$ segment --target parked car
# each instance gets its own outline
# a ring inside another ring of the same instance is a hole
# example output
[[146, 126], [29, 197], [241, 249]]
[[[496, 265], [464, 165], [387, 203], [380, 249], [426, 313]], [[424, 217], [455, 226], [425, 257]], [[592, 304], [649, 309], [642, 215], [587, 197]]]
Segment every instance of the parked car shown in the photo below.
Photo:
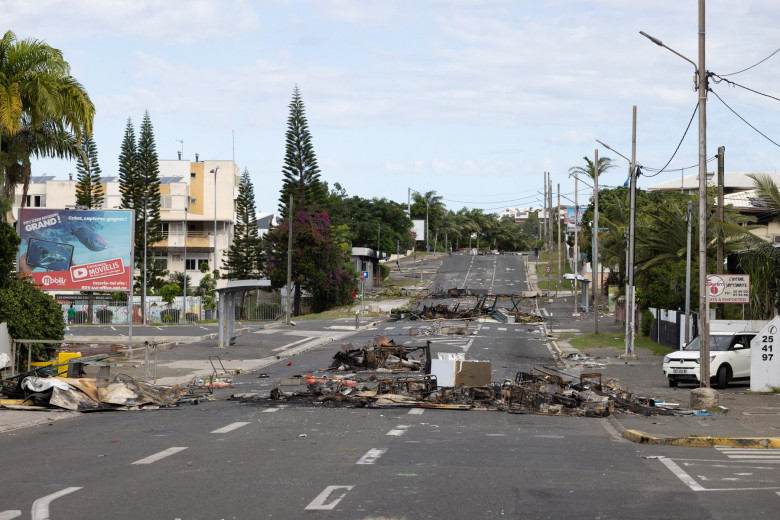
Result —
[[[743, 380], [749, 380], [750, 374], [750, 342], [756, 334], [755, 332], [711, 332], [710, 337], [710, 368], [711, 384], [718, 388], [725, 388], [730, 381]], [[687, 383], [700, 384], [700, 337], [696, 337], [681, 350], [665, 356], [663, 362], [663, 372], [667, 379], [670, 387], [677, 387], [679, 383]]]

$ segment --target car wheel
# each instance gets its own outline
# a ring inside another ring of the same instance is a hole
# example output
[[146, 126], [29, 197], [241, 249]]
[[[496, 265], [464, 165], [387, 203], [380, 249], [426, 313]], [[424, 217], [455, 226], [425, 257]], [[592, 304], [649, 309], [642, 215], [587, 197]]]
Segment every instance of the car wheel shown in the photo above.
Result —
[[674, 388], [678, 387], [678, 381], [674, 379], [670, 378], [668, 378], [668, 383], [669, 387]]
[[728, 366], [722, 365], [718, 370], [716, 378], [716, 384], [717, 388], [722, 389], [726, 388], [731, 377], [731, 371]]

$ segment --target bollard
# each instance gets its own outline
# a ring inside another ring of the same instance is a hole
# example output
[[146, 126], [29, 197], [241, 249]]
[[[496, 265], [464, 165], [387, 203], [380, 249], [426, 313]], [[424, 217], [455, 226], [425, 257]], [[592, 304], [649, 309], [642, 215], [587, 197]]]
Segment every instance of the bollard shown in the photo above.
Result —
[[356, 330], [359, 329], [360, 317], [360, 313], [361, 312], [357, 311], [355, 313], [355, 326]]

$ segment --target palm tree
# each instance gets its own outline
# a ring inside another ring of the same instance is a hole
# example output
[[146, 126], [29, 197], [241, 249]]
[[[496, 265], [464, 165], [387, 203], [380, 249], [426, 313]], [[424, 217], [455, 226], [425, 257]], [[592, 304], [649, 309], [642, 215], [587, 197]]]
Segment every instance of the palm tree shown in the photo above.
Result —
[[9, 29], [0, 40], [0, 173], [6, 174], [3, 179], [3, 195], [11, 196], [17, 184], [25, 184], [22, 206], [26, 203], [26, 189], [30, 174], [29, 160], [31, 156], [75, 158], [79, 155], [79, 145], [83, 135], [91, 135], [95, 108], [83, 86], [70, 75], [70, 66], [64, 59], [61, 51], [39, 40], [29, 39], [18, 41], [15, 34]]
[[[592, 179], [595, 179], [595, 173], [594, 162], [586, 156], [583, 158], [586, 164], [585, 166], [577, 166], [569, 168], [569, 173], [572, 175], [586, 175]], [[600, 176], [608, 170], [616, 166], [609, 157], [600, 157], [598, 160], [598, 175]]]

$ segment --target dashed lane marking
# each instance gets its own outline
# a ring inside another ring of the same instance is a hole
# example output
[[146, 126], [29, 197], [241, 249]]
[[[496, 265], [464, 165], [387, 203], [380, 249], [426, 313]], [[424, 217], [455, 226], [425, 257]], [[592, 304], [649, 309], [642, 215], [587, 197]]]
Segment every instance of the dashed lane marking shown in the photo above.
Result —
[[500, 327], [496, 329], [499, 331], [507, 331], [507, 328], [505, 327]]
[[276, 412], [280, 410], [280, 408], [276, 407], [274, 408], [269, 408], [262, 411], [262, 413], [269, 413]]
[[17, 518], [21, 516], [21, 511], [19, 510], [8, 510], [0, 512], [0, 520], [11, 520]]
[[184, 450], [188, 447], [173, 447], [168, 449], [167, 449], [134, 462], [131, 464], [137, 465], [146, 464], [150, 464], [169, 456]]
[[236, 422], [215, 430], [210, 433], [214, 434], [218, 434], [227, 433], [237, 429], [250, 423], [248, 422]]
[[283, 346], [272, 349], [273, 352], [277, 352], [286, 350], [291, 348], [294, 346], [312, 339], [314, 339], [310, 337], [304, 337], [303, 339], [284, 345]]
[[378, 459], [385, 453], [387, 452], [387, 449], [370, 449], [367, 453], [356, 462], [356, 464], [366, 465], [370, 465], [375, 464]]
[[49, 520], [49, 504], [56, 499], [81, 489], [83, 487], [69, 487], [55, 493], [39, 498], [33, 502], [31, 516], [31, 520]]
[[[306, 506], [305, 510], [332, 510], [345, 497], [347, 492], [353, 489], [354, 486], [351, 485], [347, 486], [328, 486], [313, 500]], [[331, 498], [334, 492], [339, 492], [335, 497]]]
[[387, 435], [392, 436], [399, 436], [403, 435], [410, 426], [411, 425], [398, 425], [395, 429], [391, 430], [387, 433]]
[[410, 415], [422, 415], [424, 411], [424, 409], [420, 408], [412, 408], [414, 409], [410, 409], [408, 413]]

